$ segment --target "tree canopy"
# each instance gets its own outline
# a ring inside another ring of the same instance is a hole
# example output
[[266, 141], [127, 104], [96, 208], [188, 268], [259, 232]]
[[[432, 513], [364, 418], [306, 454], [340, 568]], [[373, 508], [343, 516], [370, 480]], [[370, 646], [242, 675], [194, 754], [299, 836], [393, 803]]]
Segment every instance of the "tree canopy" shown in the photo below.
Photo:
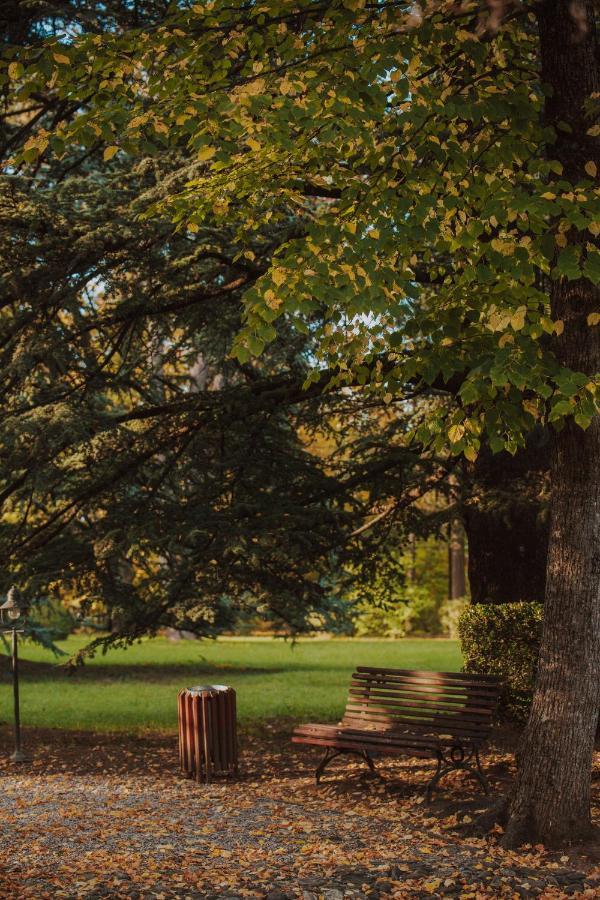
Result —
[[[418, 429], [418, 439], [474, 458], [485, 435], [493, 448], [515, 450], [534, 423], [572, 416], [585, 429], [596, 409], [596, 380], [557, 362], [549, 336], [560, 334], [565, 322], [552, 317], [548, 297], [548, 279], [600, 279], [599, 227], [600, 211], [594, 155], [598, 132], [590, 105], [588, 128], [589, 153], [583, 152], [576, 180], [564, 176], [562, 163], [551, 154], [556, 131], [543, 119], [545, 88], [531, 7], [524, 3], [499, 18], [482, 3], [417, 5], [399, 2], [302, 2], [287, 0], [234, 5], [219, 1], [190, 6], [175, 4], [156, 27], [76, 35], [15, 56], [5, 71], [22, 103], [48, 83], [62, 102], [82, 106], [80, 113], [32, 136], [16, 160], [34, 162], [73, 143], [87, 148], [102, 142], [107, 165], [124, 155], [152, 155], [173, 144], [185, 149], [189, 168], [179, 179], [166, 179], [151, 211], [171, 216], [182, 232], [195, 233], [208, 222], [232, 229], [239, 260], [254, 260], [254, 243], [265, 227], [282, 229], [269, 268], [245, 290], [245, 322], [232, 351], [244, 363], [277, 337], [276, 323], [284, 318], [300, 329], [314, 310], [326, 311], [312, 331], [318, 357], [342, 370], [337, 376], [373, 382], [385, 396], [396, 396], [416, 381], [458, 385], [458, 403], [435, 405]], [[364, 363], [383, 350], [393, 363], [383, 371]], [[300, 217], [299, 232], [290, 236], [284, 227], [291, 217]], [[589, 327], [598, 325], [597, 312], [590, 310]]]
[[[4, 250], [0, 293], [4, 413], [0, 433], [3, 448], [0, 541], [7, 564], [5, 578], [17, 577], [34, 595], [56, 591], [75, 596], [83, 611], [106, 610], [112, 624], [111, 639], [130, 638], [168, 624], [214, 635], [252, 609], [293, 633], [344, 619], [331, 576], [350, 558], [368, 566], [382, 541], [402, 539], [397, 520], [427, 490], [442, 483], [449, 464], [443, 459], [422, 460], [406, 438], [413, 409], [388, 407], [382, 399], [328, 389], [329, 374], [303, 389], [315, 351], [316, 314], [277, 322], [279, 339], [257, 360], [244, 362], [229, 356], [231, 341], [241, 325], [241, 295], [268, 270], [274, 250], [304, 227], [301, 215], [267, 223], [241, 246], [234, 227], [211, 218], [196, 228], [176, 231], [167, 215], [148, 215], [170, 185], [175, 189], [204, 167], [176, 141], [134, 161], [120, 154], [107, 162], [101, 141], [89, 146], [67, 145], [59, 155], [47, 153], [31, 167], [6, 166], [0, 188], [0, 240]], [[47, 85], [25, 105], [14, 80], [7, 84], [0, 132], [5, 162], [17, 144], [35, 142], [55, 121], [73, 122], [80, 114]], [[52, 26], [38, 9], [18, 38], [24, 47], [52, 28], [59, 32], [103, 21], [78, 5], [66, 4]], [[408, 524], [411, 531], [438, 529], [442, 518], [422, 516], [415, 507]], [[395, 525], [391, 534], [361, 530], [373, 511]], [[129, 8], [112, 6], [110, 28], [132, 26]], [[149, 4], [143, 24], [151, 28], [156, 11]]]

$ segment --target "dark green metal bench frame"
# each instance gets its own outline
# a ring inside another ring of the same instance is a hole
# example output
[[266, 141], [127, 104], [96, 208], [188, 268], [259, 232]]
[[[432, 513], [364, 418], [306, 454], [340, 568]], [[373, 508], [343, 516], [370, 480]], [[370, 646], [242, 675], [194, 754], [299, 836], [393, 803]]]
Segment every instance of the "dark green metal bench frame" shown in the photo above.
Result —
[[482, 768], [479, 752], [491, 732], [493, 713], [498, 700], [499, 681], [495, 676], [366, 667], [358, 667], [352, 678], [344, 717], [338, 725], [312, 724], [300, 725], [293, 730], [292, 742], [323, 747], [326, 753], [315, 770], [317, 785], [327, 765], [340, 754], [355, 754], [363, 758], [371, 770], [376, 772], [372, 755], [405, 755], [437, 759], [437, 768], [426, 789], [427, 800], [445, 775], [454, 770], [465, 770], [477, 779], [485, 793], [489, 794], [489, 785]]

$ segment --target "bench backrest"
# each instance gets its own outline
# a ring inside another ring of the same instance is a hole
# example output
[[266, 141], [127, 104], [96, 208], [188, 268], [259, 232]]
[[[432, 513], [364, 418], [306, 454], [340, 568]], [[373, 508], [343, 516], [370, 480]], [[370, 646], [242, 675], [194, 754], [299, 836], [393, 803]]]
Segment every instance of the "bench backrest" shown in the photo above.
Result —
[[446, 734], [458, 737], [484, 739], [491, 731], [493, 711], [496, 705], [500, 686], [499, 679], [494, 676], [412, 670], [358, 667], [352, 677], [348, 699], [342, 725], [360, 729], [395, 730], [438, 735]]

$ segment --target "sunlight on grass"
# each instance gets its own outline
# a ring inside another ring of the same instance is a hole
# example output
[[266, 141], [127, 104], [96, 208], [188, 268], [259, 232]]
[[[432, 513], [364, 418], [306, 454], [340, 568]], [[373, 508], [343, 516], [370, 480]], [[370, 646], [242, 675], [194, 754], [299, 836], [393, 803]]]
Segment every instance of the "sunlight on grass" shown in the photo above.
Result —
[[[455, 671], [462, 665], [458, 641], [434, 639], [372, 640], [303, 640], [294, 645], [273, 639], [220, 639], [214, 642], [186, 641], [176, 642], [160, 638], [142, 641], [126, 650], [114, 650], [93, 660], [73, 675], [67, 674], [51, 653], [31, 644], [22, 648], [22, 720], [28, 726], [108, 731], [119, 730], [173, 730], [176, 726], [176, 699], [179, 688], [209, 681], [226, 682], [237, 690], [239, 719], [247, 725], [272, 720], [335, 720], [343, 709], [349, 677], [354, 667], [359, 664]], [[12, 712], [12, 696], [8, 666], [4, 662], [0, 685], [0, 720], [10, 723]], [[83, 637], [71, 637], [60, 645], [69, 655], [86, 643]]]

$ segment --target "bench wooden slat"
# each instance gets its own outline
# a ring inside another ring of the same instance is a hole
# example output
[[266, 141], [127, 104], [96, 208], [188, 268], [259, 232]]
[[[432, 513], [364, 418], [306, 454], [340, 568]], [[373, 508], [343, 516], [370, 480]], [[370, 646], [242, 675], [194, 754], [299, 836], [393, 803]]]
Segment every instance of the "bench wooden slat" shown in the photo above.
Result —
[[485, 707], [462, 704], [448, 704], [444, 702], [425, 701], [415, 698], [406, 698], [374, 692], [370, 694], [351, 691], [347, 703], [356, 707], [367, 708], [371, 706], [375, 706], [392, 711], [406, 709], [417, 710], [425, 714], [429, 711], [437, 711], [444, 712], [448, 715], [462, 715], [483, 722], [491, 718], [492, 712], [492, 707]]
[[404, 753], [404, 755], [430, 759], [434, 749], [427, 748], [405, 747], [395, 744], [376, 746], [362, 742], [354, 742], [348, 740], [322, 736], [324, 737], [319, 737], [300, 739], [292, 736], [292, 742], [312, 746], [326, 748], [343, 751], [348, 751], [359, 752], [364, 750], [375, 753], [390, 756], [396, 756], [400, 753]]
[[484, 729], [491, 723], [490, 717], [479, 717], [461, 713], [449, 714], [444, 710], [439, 711], [429, 708], [425, 710], [408, 707], [376, 705], [374, 704], [364, 705], [348, 703], [345, 714], [360, 715], [367, 718], [371, 715], [385, 718], [392, 722], [397, 720], [408, 719], [416, 721], [430, 721], [433, 717], [457, 724], [468, 724], [473, 727], [480, 727]]
[[383, 733], [377, 732], [367, 732], [348, 728], [327, 730], [322, 728], [296, 730], [292, 738], [294, 743], [309, 743], [321, 746], [339, 746], [343, 745], [358, 750], [368, 749], [377, 752], [388, 752], [397, 754], [398, 748], [414, 751], [416, 755], [424, 755], [430, 757], [438, 743], [436, 739], [421, 737], [408, 733], [404, 735], [396, 734], [393, 739]]
[[416, 700], [420, 703], [428, 703], [435, 704], [441, 702], [452, 705], [464, 704], [467, 700], [489, 711], [496, 699], [486, 694], [479, 695], [476, 691], [468, 691], [462, 688], [460, 693], [451, 693], [437, 689], [424, 690], [421, 686], [414, 688], [410, 686], [396, 685], [370, 681], [361, 681], [357, 682], [353, 680], [350, 685], [349, 693], [359, 696], [367, 696], [371, 695], [412, 700]]
[[384, 716], [374, 716], [368, 717], [359, 713], [347, 712], [342, 720], [342, 725], [346, 725], [352, 722], [360, 722], [362, 726], [371, 723], [379, 730], [400, 731], [412, 728], [420, 732], [424, 729], [429, 731], [440, 730], [449, 730], [455, 733], [468, 733], [474, 735], [487, 734], [487, 729], [482, 729], [475, 725], [469, 723], [453, 721], [443, 717], [432, 717], [428, 719], [415, 719], [408, 716], [394, 719]]
[[418, 693], [439, 695], [451, 697], [474, 696], [491, 701], [498, 695], [498, 689], [488, 685], [470, 685], [420, 680], [409, 678], [381, 678], [377, 676], [370, 676], [365, 673], [360, 676], [354, 675], [350, 686], [358, 688], [369, 685], [374, 688], [390, 690], [404, 690]]
[[426, 683], [455, 683], [469, 686], [481, 684], [497, 688], [498, 680], [496, 676], [479, 674], [473, 675], [454, 672], [442, 672], [423, 670], [414, 670], [358, 666], [354, 675], [364, 673], [394, 677], [408, 677]]
[[414, 740], [415, 745], [420, 745], [424, 744], [431, 745], [435, 743], [429, 736], [413, 734], [408, 730], [404, 735], [400, 732], [392, 734], [387, 732], [378, 730], [366, 731], [363, 729], [355, 729], [350, 727], [326, 725], [315, 723], [309, 723], [295, 729], [295, 734], [303, 733], [312, 734], [319, 734], [341, 736], [358, 739], [367, 739], [379, 743], [392, 744], [402, 738], [410, 739]]
[[386, 731], [392, 734], [397, 733], [401, 734], [405, 730], [412, 730], [418, 733], [426, 733], [433, 734], [441, 732], [483, 740], [487, 735], [482, 734], [481, 729], [465, 726], [458, 726], [446, 721], [416, 722], [407, 719], [398, 723], [393, 723], [383, 719], [378, 720], [362, 718], [357, 716], [344, 716], [343, 725], [355, 725], [362, 728], [374, 723], [379, 726], [373, 730]]

